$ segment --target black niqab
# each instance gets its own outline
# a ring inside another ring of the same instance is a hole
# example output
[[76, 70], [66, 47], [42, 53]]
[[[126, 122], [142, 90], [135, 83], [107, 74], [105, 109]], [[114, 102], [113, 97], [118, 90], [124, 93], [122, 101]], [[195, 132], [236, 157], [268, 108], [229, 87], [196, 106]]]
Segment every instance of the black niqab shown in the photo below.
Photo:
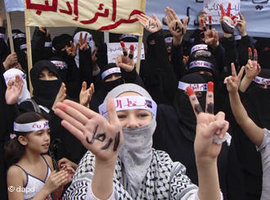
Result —
[[[51, 109], [62, 82], [61, 78], [58, 74], [56, 67], [50, 61], [46, 60], [42, 60], [37, 62], [31, 70], [31, 80], [33, 87], [33, 97], [37, 104], [45, 106], [50, 109]], [[55, 80], [51, 80], [49, 81], [45, 80], [41, 80], [40, 81], [39, 76], [41, 72], [44, 68], [46, 68], [51, 72], [56, 75], [56, 77], [59, 79]]]
[[[196, 117], [193, 111], [193, 109], [189, 101], [189, 98], [185, 91], [178, 89], [176, 93], [174, 103], [174, 107], [176, 110], [178, 114], [181, 125], [182, 124], [181, 128], [183, 133], [188, 140], [194, 141], [195, 139], [196, 125]], [[187, 83], [206, 83], [206, 82], [202, 76], [198, 74], [188, 74], [183, 77], [182, 77], [181, 81]], [[199, 97], [197, 97], [200, 103], [203, 110], [204, 110], [205, 106], [205, 102], [206, 92], [201, 92], [202, 95]]]

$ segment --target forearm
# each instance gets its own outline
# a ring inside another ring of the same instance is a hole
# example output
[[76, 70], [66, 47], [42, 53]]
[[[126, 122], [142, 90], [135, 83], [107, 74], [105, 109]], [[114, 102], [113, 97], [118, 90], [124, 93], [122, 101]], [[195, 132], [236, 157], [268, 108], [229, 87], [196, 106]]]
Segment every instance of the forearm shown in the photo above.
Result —
[[238, 92], [233, 92], [228, 94], [230, 95], [229, 96], [231, 108], [234, 116], [237, 123], [242, 127], [244, 122], [248, 120], [248, 115], [242, 103]]
[[182, 44], [183, 36], [179, 37], [173, 37], [173, 45], [177, 46]]
[[39, 191], [41, 192], [36, 193], [38, 194], [31, 200], [44, 200], [52, 193], [46, 190], [47, 189], [42, 188], [43, 189]]
[[92, 190], [94, 195], [99, 199], [108, 199], [111, 195], [113, 191], [113, 178], [115, 165], [116, 161], [115, 160], [108, 162], [101, 161], [96, 158], [95, 165], [95, 170], [92, 183]]
[[251, 83], [252, 81], [252, 79], [250, 79], [245, 76], [244, 77], [241, 81], [239, 88], [239, 89], [241, 92], [245, 92]]
[[231, 107], [232, 111], [236, 121], [244, 132], [255, 145], [260, 146], [263, 140], [264, 132], [264, 130], [256, 125], [250, 118], [247, 113], [242, 103], [241, 102], [238, 92], [236, 93], [230, 93], [229, 95]]
[[217, 200], [221, 199], [221, 196], [219, 182], [217, 166], [217, 161], [216, 159], [212, 161], [207, 163], [208, 164], [202, 164], [200, 161], [196, 160], [198, 175], [199, 187], [198, 196], [200, 200]]

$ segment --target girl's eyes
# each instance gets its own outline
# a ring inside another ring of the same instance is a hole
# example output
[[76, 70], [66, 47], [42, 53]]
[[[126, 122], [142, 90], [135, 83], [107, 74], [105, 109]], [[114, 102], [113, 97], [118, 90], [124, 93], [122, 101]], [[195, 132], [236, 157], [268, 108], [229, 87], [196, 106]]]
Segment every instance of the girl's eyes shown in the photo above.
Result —
[[139, 113], [138, 116], [140, 118], [148, 117], [150, 115], [147, 113]]
[[119, 119], [119, 120], [123, 120], [129, 117], [129, 115], [135, 115], [133, 116], [139, 119], [145, 118], [150, 116], [151, 114], [147, 112], [143, 111], [138, 111], [140, 112], [137, 112], [133, 114], [119, 113], [117, 113], [117, 115]]
[[40, 131], [38, 132], [37, 133], [38, 137], [39, 136], [43, 134], [43, 133], [44, 132]]
[[47, 132], [50, 136], [51, 131], [49, 130], [45, 131], [38, 131], [36, 135], [40, 136], [45, 133]]
[[126, 115], [124, 114], [117, 114], [118, 117], [121, 121], [121, 119], [125, 119], [126, 117]]

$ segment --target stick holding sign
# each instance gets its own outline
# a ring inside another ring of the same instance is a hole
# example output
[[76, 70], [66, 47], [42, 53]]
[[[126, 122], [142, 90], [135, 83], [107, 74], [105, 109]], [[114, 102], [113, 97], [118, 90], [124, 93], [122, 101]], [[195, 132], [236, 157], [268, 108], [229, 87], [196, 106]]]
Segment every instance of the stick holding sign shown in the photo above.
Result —
[[12, 30], [10, 17], [10, 13], [8, 12], [6, 12], [7, 25], [8, 33], [10, 48], [12, 54], [14, 51], [14, 44], [12, 34]]
[[11, 51], [12, 54], [14, 51], [14, 47], [12, 35], [12, 29], [10, 17], [10, 12], [19, 11], [24, 11], [24, 1], [22, 0], [4, 0], [6, 13], [7, 23], [8, 33], [10, 45]]

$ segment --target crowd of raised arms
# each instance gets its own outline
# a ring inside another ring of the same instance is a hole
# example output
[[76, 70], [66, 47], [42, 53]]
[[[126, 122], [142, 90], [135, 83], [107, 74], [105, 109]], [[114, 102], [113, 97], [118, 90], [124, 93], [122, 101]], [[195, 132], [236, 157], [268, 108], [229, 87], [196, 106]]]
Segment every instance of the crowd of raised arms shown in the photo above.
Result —
[[[113, 34], [123, 51], [112, 63], [108, 63], [107, 44], [94, 42], [94, 37], [89, 30], [79, 31], [72, 36], [64, 33], [51, 39], [50, 31], [44, 27], [36, 27], [31, 39], [32, 67], [27, 64], [27, 48], [25, 34], [16, 28], [12, 34], [15, 52], [10, 53], [9, 42], [5, 40], [5, 28], [0, 17], [0, 95], [0, 143], [0, 199], [18, 200], [83, 199], [161, 200], [165, 199], [198, 200], [270, 200], [270, 106], [268, 97], [270, 97], [270, 38], [251, 38], [246, 31], [247, 22], [240, 12], [238, 18], [222, 15], [220, 21], [220, 33], [207, 22], [208, 14], [202, 10], [198, 16], [199, 25], [195, 31], [187, 31], [188, 17], [181, 20], [172, 8], [167, 7], [162, 20], [155, 15], [149, 16], [141, 14], [136, 17], [145, 30], [145, 59], [140, 61], [140, 70], [136, 69], [134, 58], [134, 43], [138, 42], [138, 36], [126, 34]], [[234, 33], [237, 28], [240, 34], [240, 40], [235, 40]]]

